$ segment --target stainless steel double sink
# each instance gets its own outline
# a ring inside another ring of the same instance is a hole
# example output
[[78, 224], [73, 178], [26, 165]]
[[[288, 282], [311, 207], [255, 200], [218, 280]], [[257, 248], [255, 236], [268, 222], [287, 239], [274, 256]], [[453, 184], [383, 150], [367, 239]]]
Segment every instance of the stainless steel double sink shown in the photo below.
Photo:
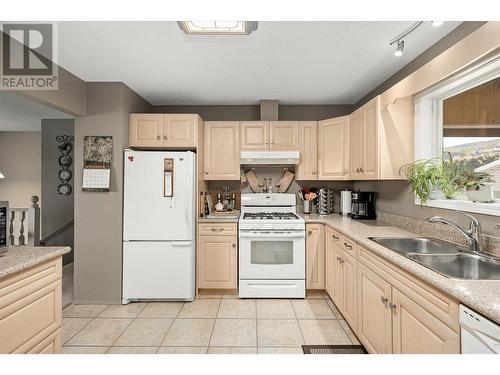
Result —
[[442, 274], [448, 277], [460, 279], [475, 280], [500, 280], [500, 258], [492, 257], [485, 255], [478, 255], [468, 252], [464, 249], [449, 243], [435, 239], [422, 237], [413, 238], [373, 237], [369, 237], [369, 239], [426, 267]]

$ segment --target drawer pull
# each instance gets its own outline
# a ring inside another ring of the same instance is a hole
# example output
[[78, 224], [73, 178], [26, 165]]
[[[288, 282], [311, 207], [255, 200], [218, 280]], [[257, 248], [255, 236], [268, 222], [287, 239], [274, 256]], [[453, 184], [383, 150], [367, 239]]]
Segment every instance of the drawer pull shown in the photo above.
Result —
[[344, 246], [348, 249], [352, 250], [353, 249], [352, 245], [348, 244], [350, 243], [344, 242]]
[[332, 237], [335, 241], [339, 241], [340, 239], [338, 236], [334, 235], [332, 235]]
[[215, 232], [219, 232], [224, 231], [224, 228], [211, 228], [211, 231]]

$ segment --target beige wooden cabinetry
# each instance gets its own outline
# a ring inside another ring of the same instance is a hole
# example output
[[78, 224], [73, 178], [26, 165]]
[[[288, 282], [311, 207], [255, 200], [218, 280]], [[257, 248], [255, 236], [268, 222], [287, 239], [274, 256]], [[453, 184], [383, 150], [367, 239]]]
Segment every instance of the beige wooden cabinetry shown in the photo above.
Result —
[[198, 124], [201, 119], [198, 115], [192, 114], [129, 114], [129, 146], [143, 148], [196, 148], [198, 140]]
[[324, 120], [318, 122], [318, 180], [349, 180], [349, 115], [340, 117]]
[[299, 136], [298, 121], [243, 121], [239, 123], [241, 128], [240, 147], [242, 151], [266, 151], [270, 150], [277, 151], [290, 151], [299, 149]]
[[358, 276], [358, 337], [369, 352], [376, 353], [432, 354], [460, 353], [460, 344], [458, 314], [458, 303], [442, 293], [396, 267], [365, 249], [360, 248], [359, 253]]
[[300, 121], [298, 128], [299, 136], [298, 134], [300, 157], [300, 161], [296, 169], [296, 180], [317, 180], [318, 176], [317, 172], [318, 168], [318, 123], [315, 121]]
[[330, 297], [334, 295], [334, 285], [335, 287], [334, 278], [334, 271], [336, 259], [335, 256], [336, 242], [340, 241], [340, 237], [338, 237], [334, 231], [328, 226], [326, 226], [325, 235], [325, 289], [327, 293]]
[[53, 354], [61, 352], [61, 334], [62, 312], [61, 297], [62, 299], [61, 284], [62, 262], [61, 257], [38, 265], [0, 280], [0, 353], [49, 353]]
[[233, 121], [206, 121], [204, 129], [204, 180], [240, 180], [240, 170], [239, 129], [240, 131], [239, 122]]
[[292, 151], [299, 150], [299, 121], [270, 121], [270, 150], [275, 151]]
[[243, 121], [239, 123], [241, 132], [240, 137], [240, 147], [241, 151], [258, 151], [269, 150], [269, 140], [270, 136], [269, 131], [269, 121]]
[[238, 278], [237, 275], [237, 259], [238, 255], [237, 242], [237, 224], [233, 223], [222, 223], [206, 224], [199, 224], [199, 241], [197, 262], [198, 278], [198, 288], [205, 289], [237, 289]]
[[377, 179], [379, 176], [379, 140], [380, 104], [379, 96], [373, 99], [361, 107], [351, 115], [350, 157], [350, 179], [355, 180], [366, 180]]
[[306, 224], [306, 289], [325, 289], [325, 257], [324, 234], [324, 224]]

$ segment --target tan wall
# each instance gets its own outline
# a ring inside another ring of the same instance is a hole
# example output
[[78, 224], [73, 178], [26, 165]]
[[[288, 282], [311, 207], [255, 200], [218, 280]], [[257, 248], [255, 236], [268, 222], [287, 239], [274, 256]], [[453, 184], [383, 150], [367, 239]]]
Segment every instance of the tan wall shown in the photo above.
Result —
[[29, 207], [31, 204], [31, 196], [36, 195], [41, 196], [41, 132], [0, 132], [0, 172], [5, 175], [6, 179], [0, 179], [0, 200], [5, 200], [9, 201], [11, 207]]
[[[132, 112], [145, 112], [151, 109], [149, 104], [122, 83], [87, 83], [86, 98], [86, 117], [76, 118], [75, 127], [75, 249], [74, 275], [75, 279], [74, 294], [74, 303], [121, 303], [122, 251], [123, 175], [123, 151], [128, 143], [128, 114]], [[81, 191], [83, 160], [83, 138], [87, 135], [113, 136], [113, 157], [111, 173], [110, 192], [85, 192]]]

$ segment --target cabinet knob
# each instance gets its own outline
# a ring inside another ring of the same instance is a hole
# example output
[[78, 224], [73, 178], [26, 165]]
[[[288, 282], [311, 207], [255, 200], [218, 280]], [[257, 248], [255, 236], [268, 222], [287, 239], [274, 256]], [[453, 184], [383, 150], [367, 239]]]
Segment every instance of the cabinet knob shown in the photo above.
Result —
[[312, 231], [309, 230], [308, 233], [309, 237], [312, 233]]
[[161, 139], [160, 135], [157, 135], [157, 140], [160, 140]]
[[388, 301], [389, 300], [385, 297], [383, 296], [382, 295], [380, 299], [383, 304], [386, 304]]
[[271, 144], [274, 144], [274, 140], [271, 140]]
[[360, 172], [360, 168], [356, 168], [356, 172], [360, 173], [358, 172]]
[[397, 305], [392, 302], [389, 302], [389, 306], [391, 310], [392, 310], [396, 309]]
[[232, 247], [235, 248], [236, 246], [235, 242], [234, 244], [233, 242]]
[[209, 171], [207, 170], [205, 170], [205, 174], [209, 174]]
[[268, 142], [267, 139], [266, 141], [265, 139], [264, 144], [266, 144], [267, 146]]
[[339, 260], [342, 265], [344, 262], [344, 261], [341, 257], [340, 260]]
[[360, 172], [363, 172], [363, 168], [360, 168]]
[[167, 136], [163, 136], [163, 139], [166, 140], [167, 140]]
[[316, 175], [316, 171], [312, 171], [312, 174], [315, 175]]

